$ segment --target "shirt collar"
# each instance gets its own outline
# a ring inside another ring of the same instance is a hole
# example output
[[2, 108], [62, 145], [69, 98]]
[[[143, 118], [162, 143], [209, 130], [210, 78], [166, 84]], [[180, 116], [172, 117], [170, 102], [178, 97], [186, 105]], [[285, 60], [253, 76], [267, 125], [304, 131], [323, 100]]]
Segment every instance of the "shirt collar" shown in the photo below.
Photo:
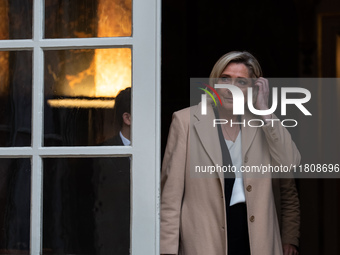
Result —
[[130, 140], [124, 137], [120, 131], [119, 134], [124, 145], [125, 146], [129, 146], [131, 144]]

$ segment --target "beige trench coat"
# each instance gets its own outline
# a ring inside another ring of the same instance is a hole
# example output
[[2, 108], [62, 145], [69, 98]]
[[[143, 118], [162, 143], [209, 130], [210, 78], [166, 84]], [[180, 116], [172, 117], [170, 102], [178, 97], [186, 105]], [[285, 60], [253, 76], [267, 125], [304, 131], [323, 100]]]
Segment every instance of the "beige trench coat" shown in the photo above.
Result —
[[[214, 116], [212, 107], [208, 105], [208, 115], [201, 115], [201, 106], [197, 105], [174, 113], [162, 166], [161, 189], [161, 219], [160, 254], [203, 255], [227, 255], [227, 233], [223, 173], [215, 173], [214, 178], [196, 178], [192, 176], [193, 164], [200, 166], [207, 165], [222, 165], [222, 155], [217, 130], [213, 125]], [[252, 255], [282, 255], [282, 247], [272, 188], [272, 178], [248, 178], [245, 173], [243, 177], [247, 208], [250, 245]], [[243, 165], [248, 166], [264, 164], [281, 165], [300, 164], [300, 155], [288, 131], [275, 121], [273, 127], [269, 124], [259, 128], [242, 127], [242, 151]], [[247, 112], [241, 119], [259, 119]]]

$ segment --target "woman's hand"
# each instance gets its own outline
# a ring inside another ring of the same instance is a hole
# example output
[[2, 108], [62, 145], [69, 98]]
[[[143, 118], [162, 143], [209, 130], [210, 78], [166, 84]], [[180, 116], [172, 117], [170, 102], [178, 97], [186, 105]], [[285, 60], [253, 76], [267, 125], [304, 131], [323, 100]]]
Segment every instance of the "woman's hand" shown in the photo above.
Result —
[[286, 255], [298, 255], [299, 253], [297, 249], [294, 245], [288, 244], [283, 244], [283, 254]]
[[[262, 77], [261, 77], [256, 80], [255, 85], [256, 86], [258, 87], [258, 92], [257, 99], [255, 105], [254, 105], [256, 109], [261, 110], [267, 110], [269, 109], [268, 105], [269, 97], [269, 84], [268, 80]], [[266, 115], [262, 116], [263, 120], [270, 119], [271, 119], [271, 115]]]

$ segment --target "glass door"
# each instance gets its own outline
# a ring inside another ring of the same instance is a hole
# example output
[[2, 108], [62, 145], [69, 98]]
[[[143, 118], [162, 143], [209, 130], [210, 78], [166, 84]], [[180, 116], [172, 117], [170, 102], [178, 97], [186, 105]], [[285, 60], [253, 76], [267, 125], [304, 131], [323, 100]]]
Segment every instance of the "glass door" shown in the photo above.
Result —
[[0, 173], [1, 177], [0, 194], [0, 254], [159, 254], [159, 183], [160, 161], [160, 0], [135, 1], [127, 0], [31, 0], [13, 1], [5, 0], [0, 2], [0, 78]]

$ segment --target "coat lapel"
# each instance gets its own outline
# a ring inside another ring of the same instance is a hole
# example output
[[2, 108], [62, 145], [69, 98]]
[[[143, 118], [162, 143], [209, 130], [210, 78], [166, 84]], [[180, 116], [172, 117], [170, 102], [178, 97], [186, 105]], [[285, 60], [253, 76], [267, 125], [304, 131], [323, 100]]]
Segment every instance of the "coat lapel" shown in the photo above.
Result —
[[[204, 148], [214, 165], [218, 164], [219, 166], [223, 166], [222, 154], [221, 150], [217, 127], [213, 127], [213, 122], [215, 115], [211, 106], [207, 106], [207, 115], [201, 115], [200, 111], [201, 107], [199, 103], [194, 116], [198, 121], [194, 123], [194, 126], [198, 136]], [[217, 172], [218, 176], [221, 182], [222, 187], [224, 182], [224, 177], [223, 172]]]
[[[207, 111], [207, 115], [201, 115], [201, 105], [199, 104], [194, 115], [194, 116], [198, 121], [194, 123], [194, 126], [201, 143], [214, 165], [223, 165], [223, 161], [217, 127], [213, 127], [213, 121], [215, 117], [212, 107], [208, 103]], [[258, 130], [258, 128], [254, 127], [249, 127], [247, 122], [255, 117], [249, 112], [245, 110], [245, 114], [241, 118], [241, 122], [245, 121], [245, 128], [241, 124], [242, 136], [242, 158], [244, 159], [253, 141]], [[223, 172], [217, 172], [218, 176], [220, 180], [222, 187], [224, 186], [224, 176]]]

